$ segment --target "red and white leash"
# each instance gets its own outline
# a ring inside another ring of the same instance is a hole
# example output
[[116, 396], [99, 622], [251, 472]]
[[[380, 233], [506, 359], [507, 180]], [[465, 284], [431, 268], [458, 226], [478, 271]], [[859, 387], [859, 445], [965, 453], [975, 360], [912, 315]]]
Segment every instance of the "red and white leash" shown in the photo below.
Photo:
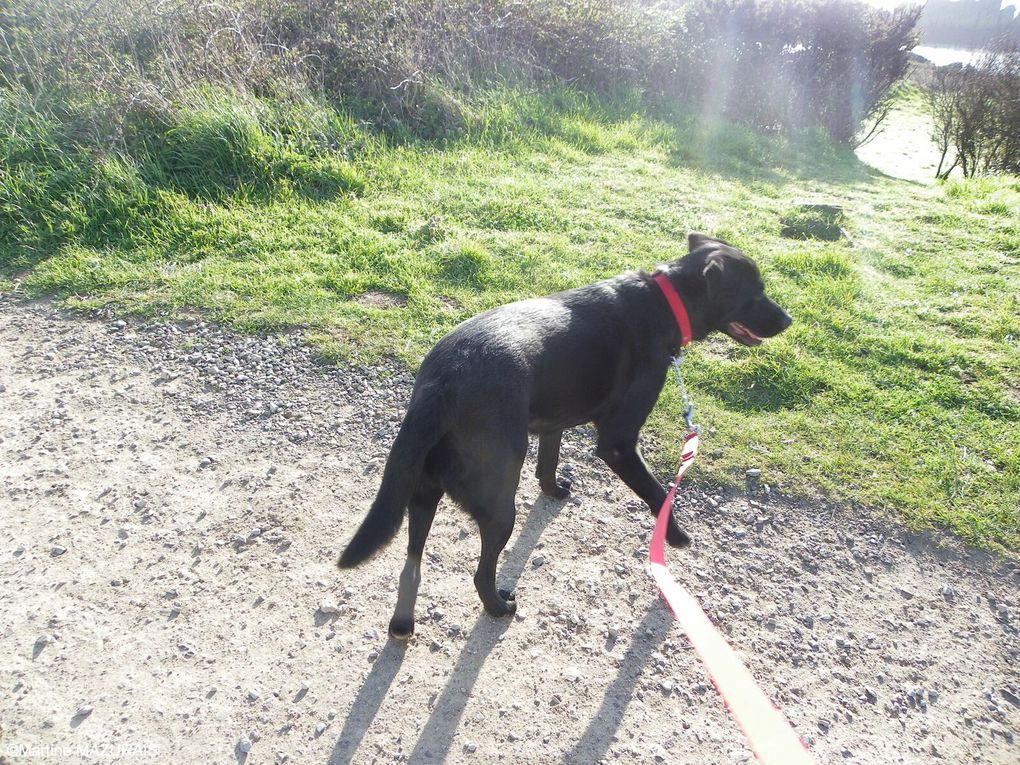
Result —
[[[786, 719], [760, 688], [746, 667], [688, 590], [674, 580], [666, 565], [664, 547], [666, 532], [678, 486], [699, 451], [699, 433], [692, 423], [693, 409], [680, 376], [678, 356], [674, 363], [684, 403], [688, 432], [683, 445], [678, 471], [658, 515], [649, 549], [649, 572], [708, 672], [717, 690], [746, 737], [751, 748], [761, 765], [813, 765], [813, 759]], [[689, 343], [692, 337], [688, 318], [682, 301], [665, 274], [658, 272], [653, 277], [670, 306], [681, 332], [681, 348]]]

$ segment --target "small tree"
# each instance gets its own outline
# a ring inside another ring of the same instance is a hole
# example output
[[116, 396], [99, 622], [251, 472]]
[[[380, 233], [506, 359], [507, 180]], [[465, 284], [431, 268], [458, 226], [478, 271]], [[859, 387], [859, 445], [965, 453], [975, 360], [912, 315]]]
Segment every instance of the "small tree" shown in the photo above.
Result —
[[[928, 91], [928, 105], [933, 124], [932, 137], [942, 154], [936, 173], [937, 178], [944, 179], [959, 165], [965, 177], [991, 173], [1005, 173], [1020, 174], [1020, 48], [1010, 45], [1001, 45], [988, 53], [976, 67], [944, 67], [937, 70]], [[945, 162], [951, 148], [954, 153], [953, 162], [946, 167]]]

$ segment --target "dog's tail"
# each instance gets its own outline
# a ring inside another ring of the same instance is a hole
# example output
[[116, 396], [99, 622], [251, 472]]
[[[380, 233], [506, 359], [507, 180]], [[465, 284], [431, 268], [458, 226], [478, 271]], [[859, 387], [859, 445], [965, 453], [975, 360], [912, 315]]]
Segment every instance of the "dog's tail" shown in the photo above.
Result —
[[418, 483], [427, 455], [445, 433], [446, 427], [442, 402], [439, 396], [429, 396], [412, 403], [398, 433], [386, 463], [379, 491], [366, 517], [339, 558], [338, 565], [341, 569], [353, 568], [371, 557], [391, 541], [401, 526], [407, 507]]

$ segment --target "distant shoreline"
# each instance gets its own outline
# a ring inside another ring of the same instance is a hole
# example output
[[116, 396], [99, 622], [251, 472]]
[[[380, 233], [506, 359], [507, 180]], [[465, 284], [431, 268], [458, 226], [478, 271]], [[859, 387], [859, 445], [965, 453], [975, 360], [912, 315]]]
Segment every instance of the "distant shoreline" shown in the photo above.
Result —
[[971, 49], [948, 46], [928, 45], [920, 45], [912, 49], [914, 53], [926, 59], [936, 66], [944, 66], [955, 63], [969, 64], [974, 62], [986, 52], [981, 49]]

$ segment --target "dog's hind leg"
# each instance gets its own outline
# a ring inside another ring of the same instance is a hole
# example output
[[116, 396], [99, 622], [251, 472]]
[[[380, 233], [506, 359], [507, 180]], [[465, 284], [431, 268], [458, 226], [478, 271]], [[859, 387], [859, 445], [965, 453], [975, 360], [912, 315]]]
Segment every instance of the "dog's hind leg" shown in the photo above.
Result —
[[562, 431], [539, 433], [538, 442], [538, 452], [536, 473], [542, 492], [551, 497], [558, 499], [565, 499], [570, 494], [570, 482], [566, 480], [558, 481], [556, 474], [562, 435]]
[[485, 519], [478, 518], [481, 535], [481, 553], [474, 579], [475, 586], [486, 612], [495, 617], [506, 616], [515, 613], [516, 604], [511, 593], [497, 590], [495, 581], [498, 558], [511, 536], [515, 519], [514, 492], [512, 489], [509, 493], [487, 509]]
[[421, 578], [421, 561], [423, 548], [434, 518], [438, 503], [443, 493], [441, 487], [430, 477], [423, 475], [408, 507], [408, 532], [409, 536], [406, 562], [399, 579], [398, 597], [394, 614], [389, 625], [389, 633], [391, 637], [401, 640], [409, 639], [414, 631], [414, 617], [415, 605]]

